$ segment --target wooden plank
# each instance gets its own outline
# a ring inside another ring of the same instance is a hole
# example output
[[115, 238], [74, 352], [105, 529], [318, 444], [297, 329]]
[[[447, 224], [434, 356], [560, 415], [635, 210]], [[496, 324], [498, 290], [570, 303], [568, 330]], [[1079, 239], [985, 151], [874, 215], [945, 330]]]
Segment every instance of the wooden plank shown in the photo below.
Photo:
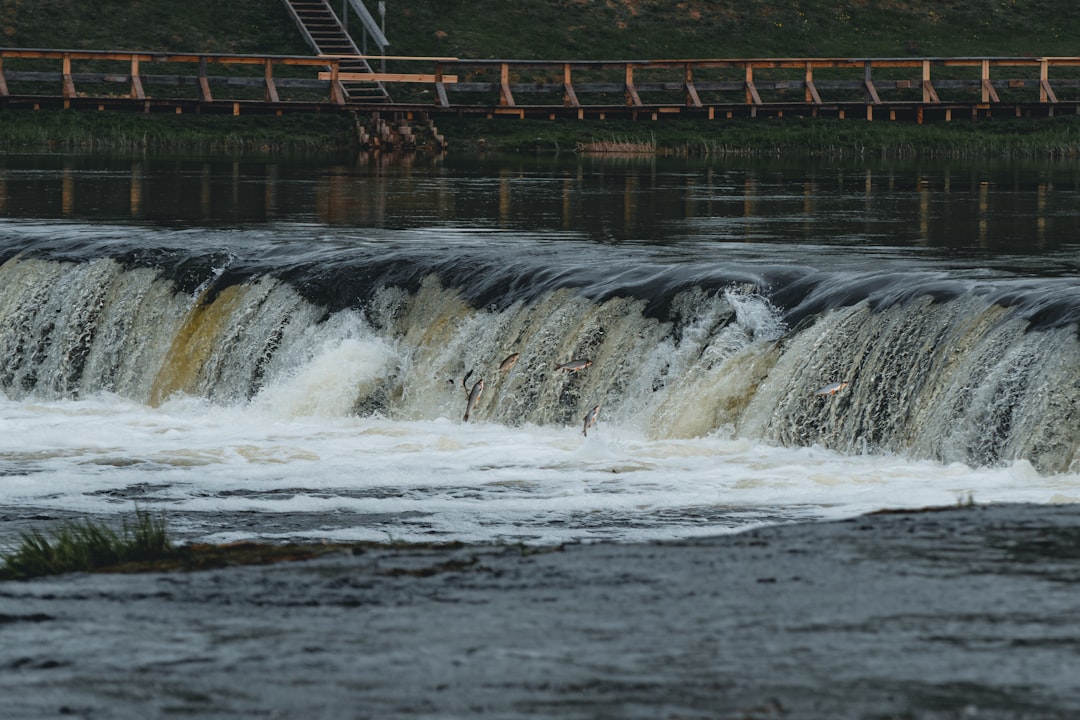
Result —
[[1048, 81], [1048, 61], [1044, 58], [1040, 63], [1040, 77], [1039, 81], [1040, 87], [1040, 102], [1046, 102], [1057, 103], [1058, 100]]
[[687, 99], [686, 104], [693, 107], [702, 107], [702, 103], [696, 88], [693, 82], [693, 72], [691, 63], [685, 64], [685, 77], [684, 82]]
[[940, 103], [940, 100], [934, 87], [931, 81], [931, 68], [929, 60], [924, 60], [922, 64], [922, 91], [924, 103]]
[[626, 98], [626, 104], [629, 106], [639, 107], [643, 105], [642, 101], [634, 85], [633, 78], [633, 66], [629, 63], [625, 65], [625, 78], [624, 82]]
[[131, 61], [131, 70], [130, 74], [131, 82], [131, 97], [140, 100], [145, 100], [145, 94], [139, 73], [140, 60], [138, 56], [132, 56]]
[[330, 87], [331, 93], [331, 101], [339, 105], [344, 105], [346, 101], [347, 95], [343, 86], [339, 79], [340, 69], [339, 65], [335, 62], [331, 67]]
[[71, 59], [70, 54], [65, 53], [63, 57], [63, 68], [62, 72], [63, 82], [63, 87], [62, 96], [66, 99], [75, 98], [76, 92], [71, 73]]
[[265, 64], [264, 78], [266, 87], [265, 98], [268, 102], [276, 103], [280, 102], [279, 97], [272, 74], [272, 62], [268, 59]]
[[199, 76], [198, 80], [199, 94], [199, 100], [206, 102], [213, 102], [213, 97], [209, 85], [207, 74], [207, 59], [204, 57], [199, 57]]
[[440, 106], [445, 107], [449, 107], [450, 104], [447, 95], [445, 85], [442, 81], [437, 81], [435, 84], [435, 89]]
[[581, 106], [571, 79], [571, 67], [570, 63], [563, 63], [563, 88], [564, 98], [563, 102], [564, 106], [579, 108]]
[[933, 85], [930, 80], [922, 80], [923, 102], [934, 103], [939, 103], [941, 102]]
[[868, 100], [874, 104], [880, 105], [882, 103], [872, 79], [872, 63], [868, 61], [864, 63], [864, 77], [863, 84]]
[[6, 81], [3, 69], [3, 59], [4, 58], [0, 57], [0, 97], [4, 97], [9, 95], [8, 87]]
[[746, 103], [748, 104], [763, 105], [762, 101], [753, 81], [753, 66], [750, 62], [745, 65], [745, 83]]
[[1057, 103], [1059, 102], [1052, 88], [1047, 80], [1040, 80], [1040, 100], [1043, 102]]
[[331, 101], [338, 105], [346, 105], [347, 94], [344, 87], [340, 81], [333, 80], [335, 81], [331, 81]]
[[804, 81], [806, 90], [805, 101], [808, 103], [812, 102], [817, 105], [823, 104], [820, 96], [813, 80], [813, 68], [812, 64], [809, 60], [805, 66], [805, 79]]
[[443, 107], [449, 107], [450, 104], [447, 96], [443, 70], [441, 63], [436, 63], [435, 70], [435, 90], [439, 104]]
[[986, 59], [981, 61], [981, 77], [980, 82], [982, 103], [992, 101], [996, 103], [1001, 101], [990, 79], [990, 61]]
[[506, 62], [500, 64], [500, 99], [499, 104], [502, 106], [511, 107], [515, 107], [515, 102], [509, 86], [509, 66]]
[[[337, 77], [341, 82], [393, 82], [416, 83], [458, 83], [458, 75], [420, 74], [386, 73], [370, 72], [338, 72]], [[318, 72], [318, 80], [332, 80], [332, 72]]]

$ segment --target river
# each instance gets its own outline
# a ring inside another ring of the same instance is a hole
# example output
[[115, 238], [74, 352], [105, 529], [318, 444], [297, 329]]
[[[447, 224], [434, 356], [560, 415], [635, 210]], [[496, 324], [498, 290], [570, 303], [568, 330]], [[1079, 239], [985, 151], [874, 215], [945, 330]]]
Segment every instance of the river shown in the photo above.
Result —
[[[10, 155], [0, 158], [0, 494], [9, 536], [32, 520], [129, 516], [135, 507], [165, 511], [179, 538], [509, 542], [638, 541], [716, 534], [790, 521], [847, 517], [873, 510], [978, 502], [1070, 503], [1080, 497], [1080, 364], [1076, 218], [1080, 171], [1075, 164], [776, 161], [582, 157], [365, 156], [355, 161]], [[482, 377], [484, 384], [466, 423], [468, 396]], [[574, 359], [591, 361], [581, 370], [558, 369]]]
[[371, 542], [305, 562], [181, 573], [80, 574], [0, 584], [0, 685], [6, 717], [569, 718], [968, 718], [1062, 720], [1080, 712], [1076, 672], [1077, 501], [1080, 497], [1080, 288], [1076, 223], [1080, 175], [1078, 163], [964, 163], [456, 155], [286, 159], [0, 155], [0, 546], [74, 518], [121, 524], [139, 508], [163, 513], [176, 541]]

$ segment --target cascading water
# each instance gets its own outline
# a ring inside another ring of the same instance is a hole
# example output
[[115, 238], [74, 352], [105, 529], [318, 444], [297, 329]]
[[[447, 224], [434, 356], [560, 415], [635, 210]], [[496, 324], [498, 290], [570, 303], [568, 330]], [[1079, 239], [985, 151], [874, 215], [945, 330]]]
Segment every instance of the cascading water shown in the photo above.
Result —
[[[180, 395], [228, 406], [278, 407], [288, 414], [360, 415], [411, 421], [461, 417], [466, 402], [461, 379], [486, 381], [473, 418], [508, 426], [574, 426], [598, 403], [604, 422], [635, 430], [650, 439], [680, 439], [720, 435], [794, 446], [818, 445], [846, 453], [892, 453], [983, 467], [1026, 459], [1042, 472], [1076, 471], [1080, 427], [1080, 350], [1077, 333], [1080, 298], [1076, 281], [950, 278], [938, 273], [828, 273], [776, 266], [696, 265], [618, 255], [600, 267], [587, 258], [563, 264], [555, 254], [531, 256], [473, 248], [330, 248], [310, 258], [285, 246], [248, 257], [233, 251], [133, 251], [124, 244], [87, 242], [76, 252], [10, 241], [0, 273], [0, 387], [9, 399], [74, 399], [109, 393], [154, 407]], [[557, 364], [584, 357], [593, 364], [581, 372], [558, 370]], [[849, 383], [836, 395], [817, 395], [814, 390], [835, 380]], [[499, 371], [499, 362], [513, 352], [521, 354], [511, 369]]]

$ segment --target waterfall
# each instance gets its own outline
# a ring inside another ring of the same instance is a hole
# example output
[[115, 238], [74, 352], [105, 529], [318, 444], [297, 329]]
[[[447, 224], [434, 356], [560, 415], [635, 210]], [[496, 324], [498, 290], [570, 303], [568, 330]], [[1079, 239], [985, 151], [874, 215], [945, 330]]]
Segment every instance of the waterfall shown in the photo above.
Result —
[[[26, 250], [8, 253], [0, 271], [0, 390], [10, 398], [62, 399], [109, 393], [152, 405], [183, 395], [221, 404], [251, 404], [289, 414], [377, 414], [393, 419], [461, 418], [465, 404], [462, 379], [486, 381], [471, 423], [580, 425], [590, 407], [601, 405], [603, 422], [625, 425], [653, 438], [681, 438], [717, 434], [787, 445], [819, 445], [848, 453], [883, 452], [987, 466], [1026, 458], [1042, 472], [1077, 470], [1080, 438], [1080, 300], [1073, 281], [978, 281], [915, 273], [876, 276], [766, 268], [751, 274], [745, 268], [628, 262], [604, 270], [532, 263], [527, 259], [401, 249], [244, 262], [227, 253], [135, 252], [121, 249], [78, 254]], [[593, 364], [577, 373], [557, 368], [559, 363], [586, 358]], [[839, 380], [849, 385], [834, 395], [815, 394], [816, 389]], [[508, 371], [498, 367], [512, 352], [520, 357]]]

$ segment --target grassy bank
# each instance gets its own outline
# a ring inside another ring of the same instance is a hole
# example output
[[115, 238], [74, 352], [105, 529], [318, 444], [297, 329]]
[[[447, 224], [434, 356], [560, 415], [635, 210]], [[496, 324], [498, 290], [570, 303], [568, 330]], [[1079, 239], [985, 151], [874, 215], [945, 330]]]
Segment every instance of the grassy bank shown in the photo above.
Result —
[[1080, 116], [1048, 118], [944, 123], [921, 125], [905, 122], [868, 122], [852, 120], [787, 118], [782, 120], [702, 120], [670, 119], [656, 122], [559, 120], [555, 121], [444, 119], [438, 126], [461, 149], [477, 149], [515, 152], [622, 151], [691, 156], [737, 155], [819, 157], [1004, 157], [1009, 158], [1080, 157]]
[[202, 151], [236, 153], [319, 152], [356, 151], [356, 137], [353, 117], [346, 115], [225, 116], [180, 116], [168, 114], [152, 115], [106, 112], [41, 111], [0, 111], [0, 149], [10, 151], [69, 150], [129, 150]]
[[[568, 59], [631, 59], [808, 56], [1076, 55], [1080, 50], [1080, 3], [1070, 0], [543, 0], [509, 3], [500, 0], [393, 0], [386, 3], [386, 29], [393, 55], [450, 55], [469, 58]], [[0, 43], [10, 47], [149, 50], [242, 53], [307, 54], [306, 46], [280, 0], [187, 0], [181, 4], [170, 0], [102, 0], [92, 3], [72, 3], [65, 0], [0, 0]], [[367, 7], [375, 14], [377, 3], [368, 0]], [[340, 13], [340, 2], [330, 3]]]
[[[454, 152], [566, 153], [571, 152], [624, 152], [695, 157], [744, 155], [751, 156], [825, 157], [1050, 158], [1080, 157], [1080, 116], [1045, 118], [967, 121], [918, 125], [908, 122], [791, 118], [779, 120], [730, 120], [666, 119], [654, 122], [619, 120], [544, 120], [441, 118], [437, 123]], [[345, 115], [289, 116], [188, 116], [58, 111], [0, 111], [0, 152], [36, 152], [145, 151], [242, 154], [354, 153], [358, 150], [353, 117]]]
[[506, 3], [501, 0], [473, 0], [467, 3], [439, 0], [395, 0], [387, 3], [387, 34], [397, 55], [448, 55], [470, 58], [567, 59], [678, 59], [732, 57], [872, 57], [995, 55], [1077, 55], [1080, 35], [1080, 4], [1072, 0], [543, 0], [526, 3]]
[[[397, 0], [387, 3], [386, 27], [392, 54], [473, 58], [557, 59], [635, 59], [792, 56], [888, 57], [1077, 55], [1080, 51], [1080, 3], [1070, 0], [725, 0], [546, 0], [510, 4], [497, 0], [452, 3], [441, 0]], [[454, 150], [567, 151], [592, 143], [652, 144], [658, 151], [691, 155], [729, 153], [814, 155], [888, 152], [899, 155], [1076, 156], [1076, 120], [1063, 118], [911, 126], [904, 123], [785, 119], [781, 122], [714, 122], [675, 120], [651, 123], [583, 122], [525, 122], [501, 118], [493, 120], [440, 119], [438, 125]], [[179, 4], [164, 0], [106, 0], [90, 5], [47, 0], [31, 3], [0, 0], [0, 29], [6, 46], [244, 53], [309, 54], [283, 3], [272, 0], [240, 0], [228, 4], [199, 0]], [[110, 113], [0, 113], [0, 149], [152, 148], [165, 150], [271, 152], [305, 150], [333, 151], [351, 147], [354, 137], [352, 118], [309, 117], [299, 118], [118, 116]]]

